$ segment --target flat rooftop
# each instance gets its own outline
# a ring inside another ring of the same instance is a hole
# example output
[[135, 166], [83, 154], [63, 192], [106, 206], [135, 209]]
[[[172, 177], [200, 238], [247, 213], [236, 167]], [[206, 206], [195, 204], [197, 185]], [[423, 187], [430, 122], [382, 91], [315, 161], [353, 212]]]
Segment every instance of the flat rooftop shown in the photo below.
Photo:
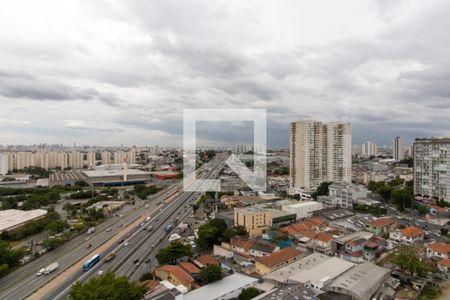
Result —
[[[101, 177], [120, 176], [124, 176], [125, 172], [125, 170], [121, 169], [116, 169], [112, 170], [90, 170], [82, 171], [86, 176], [90, 178], [97, 177]], [[127, 175], [144, 175], [142, 176], [150, 175], [150, 173], [148, 172], [143, 171], [135, 169], [129, 169], [126, 171]]]
[[188, 300], [211, 299], [216, 299], [240, 288], [256, 283], [258, 279], [251, 277], [239, 273], [235, 273], [231, 275], [226, 277], [221, 280], [211, 283], [183, 295], [183, 300]]
[[282, 283], [287, 283], [290, 277], [298, 273], [309, 270], [318, 265], [332, 258], [329, 256], [315, 252], [316, 253], [311, 254], [283, 267], [263, 276], [264, 280], [265, 279], [276, 281]]
[[25, 223], [32, 220], [45, 216], [48, 212], [46, 210], [40, 209], [25, 211], [13, 209], [6, 210], [0, 210], [0, 232], [6, 230], [16, 228]]

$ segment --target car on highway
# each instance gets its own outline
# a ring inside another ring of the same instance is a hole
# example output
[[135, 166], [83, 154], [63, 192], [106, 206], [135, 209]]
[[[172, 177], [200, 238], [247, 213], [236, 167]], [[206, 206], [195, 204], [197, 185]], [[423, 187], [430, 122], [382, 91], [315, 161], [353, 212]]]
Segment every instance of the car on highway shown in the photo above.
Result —
[[86, 248], [89, 248], [93, 245], [90, 243], [86, 245]]
[[46, 269], [47, 268], [43, 268], [39, 270], [36, 275], [39, 276], [43, 275]]
[[122, 245], [124, 246], [128, 246], [129, 244], [130, 243], [126, 242]]
[[139, 259], [138, 258], [134, 260], [133, 263], [137, 266], [139, 266]]
[[150, 263], [150, 259], [149, 258], [145, 260], [145, 263]]
[[97, 274], [99, 276], [103, 275], [104, 273], [104, 271], [103, 270], [99, 270]]
[[106, 232], [110, 232], [111, 230], [111, 228], [107, 228], [106, 231]]
[[121, 244], [125, 241], [122, 239], [117, 242], [120, 244]]

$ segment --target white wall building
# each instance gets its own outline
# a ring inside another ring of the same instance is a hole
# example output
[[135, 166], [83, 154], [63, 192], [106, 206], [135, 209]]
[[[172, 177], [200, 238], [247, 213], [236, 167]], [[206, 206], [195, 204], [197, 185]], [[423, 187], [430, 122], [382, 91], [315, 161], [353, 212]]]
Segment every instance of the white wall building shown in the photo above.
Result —
[[413, 145], [414, 161], [414, 194], [428, 197], [432, 197], [450, 202], [450, 138], [432, 138], [430, 139], [416, 139]]
[[358, 186], [353, 184], [345, 183], [347, 184], [339, 183], [334, 183], [329, 186], [329, 200], [331, 205], [346, 208], [352, 208], [354, 203], [358, 199], [362, 198], [366, 198], [369, 193], [367, 189], [362, 186]]
[[296, 218], [298, 219], [302, 219], [312, 217], [314, 211], [320, 210], [323, 208], [323, 204], [319, 202], [311, 201], [307, 201], [305, 202], [301, 202], [293, 204], [283, 204], [282, 206], [282, 210], [289, 213], [296, 214]]

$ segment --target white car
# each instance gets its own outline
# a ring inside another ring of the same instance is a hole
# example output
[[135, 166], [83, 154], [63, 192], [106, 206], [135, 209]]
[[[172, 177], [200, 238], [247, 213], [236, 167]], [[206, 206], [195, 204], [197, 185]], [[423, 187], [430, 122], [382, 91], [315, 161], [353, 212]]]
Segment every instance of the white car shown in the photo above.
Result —
[[43, 268], [39, 270], [36, 275], [39, 276], [43, 275], [46, 269], [44, 268]]
[[128, 246], [129, 244], [130, 243], [126, 242], [122, 245], [124, 246]]
[[99, 270], [101, 271], [98, 271], [97, 275], [99, 276], [103, 275], [104, 271], [103, 270]]

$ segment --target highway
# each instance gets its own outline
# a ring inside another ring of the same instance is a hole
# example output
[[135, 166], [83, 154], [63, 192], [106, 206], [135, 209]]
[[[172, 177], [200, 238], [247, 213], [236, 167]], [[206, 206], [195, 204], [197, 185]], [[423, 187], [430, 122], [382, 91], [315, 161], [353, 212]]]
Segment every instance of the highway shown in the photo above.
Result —
[[[151, 217], [152, 218], [137, 230], [120, 245], [113, 245], [101, 254], [104, 257], [113, 251], [116, 255], [115, 258], [108, 262], [103, 260], [88, 271], [84, 273], [81, 269], [74, 273], [71, 277], [67, 278], [53, 290], [45, 296], [45, 299], [53, 300], [66, 299], [69, 291], [72, 284], [78, 281], [84, 282], [90, 278], [97, 275], [99, 271], [106, 271], [110, 270], [119, 275], [128, 277], [134, 280], [138, 280], [141, 275], [146, 272], [150, 272], [157, 264], [155, 256], [159, 249], [168, 244], [168, 235], [165, 231], [165, 227], [170, 224], [174, 225], [173, 229], [175, 229], [177, 224], [181, 222], [192, 213], [191, 204], [195, 202], [203, 194], [199, 192], [179, 192], [176, 198], [169, 203], [167, 203]], [[214, 178], [218, 176], [220, 168], [216, 168], [221, 164], [221, 160], [214, 160], [204, 167], [210, 166], [212, 170], [203, 175], [198, 178]], [[137, 258], [139, 261], [138, 267], [134, 262]], [[150, 226], [154, 228], [150, 231], [146, 230]], [[149, 263], [144, 262], [149, 258]]]
[[[10, 274], [0, 281], [0, 299], [65, 299], [72, 284], [78, 281], [84, 281], [93, 276], [97, 276], [98, 271], [111, 270], [120, 275], [124, 275], [137, 280], [143, 273], [148, 272], [157, 265], [154, 256], [161, 247], [167, 244], [167, 236], [163, 228], [169, 224], [174, 224], [175, 218], [180, 222], [192, 213], [191, 204], [203, 194], [198, 192], [183, 192], [179, 183], [161, 192], [151, 200], [139, 204], [133, 209], [127, 211], [122, 218], [112, 217], [97, 227], [95, 233], [89, 236], [89, 241], [85, 240], [87, 235], [80, 236], [57, 249], [43, 256]], [[203, 172], [199, 178], [217, 178], [222, 160], [217, 158], [202, 167], [203, 171], [208, 166], [208, 172]], [[102, 261], [87, 272], [82, 271], [81, 266], [84, 261], [99, 252], [102, 256]], [[36, 276], [37, 271], [55, 261], [61, 264], [57, 270], [49, 275]], [[103, 258], [113, 250], [117, 256], [109, 262], [104, 262]], [[136, 266], [133, 261], [139, 257], [139, 266]], [[145, 222], [146, 216], [150, 216], [150, 222]], [[149, 232], [145, 228], [152, 226], [153, 230]], [[150, 264], [145, 263], [146, 258], [150, 258]], [[89, 248], [85, 248], [88, 243], [93, 245]], [[145, 226], [138, 226], [144, 221]], [[120, 239], [124, 242], [119, 244]], [[108, 227], [112, 229], [107, 232]]]
[[[140, 215], [148, 214], [153, 210], [158, 210], [157, 203], [165, 199], [178, 190], [180, 186], [174, 186], [162, 191], [153, 197], [154, 201], [140, 201], [136, 206], [126, 210], [123, 214], [123, 218], [115, 217], [108, 218], [104, 223], [97, 226], [95, 232], [90, 235], [84, 234], [70, 241], [58, 248], [29, 263], [10, 274], [0, 280], [0, 299], [7, 299], [15, 300], [24, 298], [52, 279], [58, 276], [62, 271], [93, 251], [93, 250], [115, 236], [125, 234], [127, 226], [136, 221]], [[55, 261], [59, 263], [59, 268], [49, 275], [35, 276], [38, 271]], [[88, 243], [92, 243], [92, 247], [86, 248]], [[109, 228], [111, 228], [110, 232], [105, 231]], [[146, 208], [147, 202], [150, 205]], [[86, 241], [87, 237], [90, 240]]]

